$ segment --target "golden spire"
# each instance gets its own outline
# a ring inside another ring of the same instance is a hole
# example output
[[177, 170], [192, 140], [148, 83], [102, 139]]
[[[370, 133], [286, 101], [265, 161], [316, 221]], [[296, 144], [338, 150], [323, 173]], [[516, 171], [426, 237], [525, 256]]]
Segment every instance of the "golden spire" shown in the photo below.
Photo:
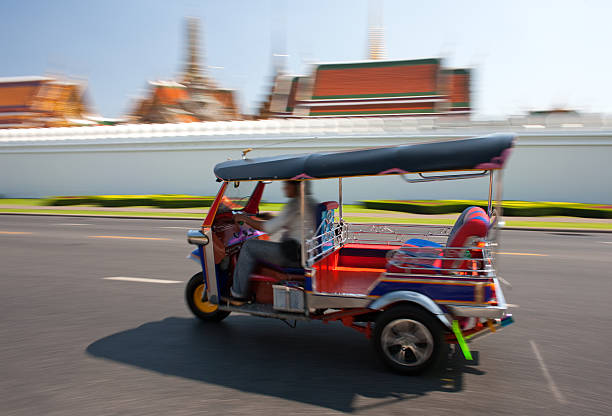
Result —
[[181, 82], [181, 83], [190, 88], [208, 88], [209, 84], [205, 72], [200, 65], [199, 29], [199, 19], [191, 17], [187, 19], [187, 44], [188, 42], [187, 59]]
[[384, 43], [384, 29], [382, 23], [382, 0], [377, 1], [375, 0], [370, 0], [369, 5], [369, 18], [368, 39], [369, 43], [368, 48], [368, 59], [375, 60], [385, 58]]

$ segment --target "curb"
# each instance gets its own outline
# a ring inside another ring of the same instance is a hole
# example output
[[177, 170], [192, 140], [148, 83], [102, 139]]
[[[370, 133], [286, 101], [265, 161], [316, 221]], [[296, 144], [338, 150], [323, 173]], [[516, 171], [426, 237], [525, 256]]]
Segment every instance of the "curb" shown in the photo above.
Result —
[[[198, 220], [203, 221], [203, 217], [175, 217], [153, 216], [137, 216], [115, 215], [86, 214], [46, 213], [30, 213], [0, 212], [0, 215], [42, 216], [55, 216], [78, 217], [101, 218], [132, 219], [145, 219], [168, 220]], [[554, 232], [587, 233], [608, 233], [612, 234], [612, 229], [573, 228], [557, 228], [535, 227], [517, 227], [509, 226], [507, 227], [503, 227], [502, 230], [525, 231]], [[438, 224], [419, 224], [422, 225], [440, 225]]]

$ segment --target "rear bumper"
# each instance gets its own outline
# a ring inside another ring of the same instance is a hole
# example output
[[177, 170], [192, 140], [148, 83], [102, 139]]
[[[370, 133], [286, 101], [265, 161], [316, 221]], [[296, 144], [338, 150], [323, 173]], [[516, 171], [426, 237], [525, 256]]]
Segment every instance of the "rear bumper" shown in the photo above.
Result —
[[[501, 319], [492, 319], [485, 322], [480, 322], [476, 327], [463, 331], [461, 334], [465, 341], [469, 343], [477, 339], [492, 333], [498, 332], [514, 322], [513, 314], [505, 314]], [[449, 333], [446, 339], [447, 342], [453, 344], [459, 343], [455, 334]]]
[[445, 304], [445, 309], [446, 307], [452, 316], [457, 317], [472, 317], [492, 319], [500, 319], [504, 316], [507, 309], [505, 305], [503, 306], [473, 306], [459, 305]]

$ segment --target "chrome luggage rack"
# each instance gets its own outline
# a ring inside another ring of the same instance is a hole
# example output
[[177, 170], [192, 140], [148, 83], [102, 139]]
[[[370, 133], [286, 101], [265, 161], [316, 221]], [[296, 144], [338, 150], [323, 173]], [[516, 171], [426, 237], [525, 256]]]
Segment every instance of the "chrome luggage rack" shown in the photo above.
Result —
[[[452, 276], [476, 278], [490, 278], [495, 277], [495, 259], [492, 251], [496, 244], [486, 239], [473, 239], [469, 245], [461, 247], [447, 247], [446, 243], [453, 227], [444, 225], [371, 224], [350, 224], [342, 222], [329, 224], [326, 231], [311, 239], [306, 242], [308, 256], [307, 265], [311, 265], [323, 257], [331, 250], [338, 248], [347, 243], [352, 243], [397, 246], [387, 254], [388, 266], [399, 270], [386, 272], [389, 275], [420, 275], [446, 277]], [[440, 245], [402, 248], [403, 244], [411, 238], [418, 238]], [[471, 253], [479, 256], [472, 258]]]
[[[480, 278], [489, 278], [496, 277], [490, 247], [467, 246], [461, 247], [447, 247], [443, 246], [438, 248], [434, 247], [411, 247], [407, 249], [397, 249], [388, 259], [388, 267], [398, 269], [397, 271], [389, 271], [386, 275], [402, 274], [436, 276], [445, 276]], [[473, 257], [469, 254], [475, 251], [481, 253], [482, 257]]]
[[452, 226], [442, 225], [399, 224], [369, 224], [356, 223], [352, 224], [348, 224], [348, 235], [347, 242], [374, 244], [401, 245], [407, 240], [411, 238], [422, 238], [436, 243], [445, 244], [452, 229]]

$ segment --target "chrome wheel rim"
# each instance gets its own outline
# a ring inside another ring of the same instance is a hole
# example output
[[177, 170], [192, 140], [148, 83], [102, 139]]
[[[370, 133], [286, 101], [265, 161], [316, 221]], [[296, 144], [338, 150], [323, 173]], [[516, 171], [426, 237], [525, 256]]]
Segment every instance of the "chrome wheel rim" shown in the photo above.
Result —
[[398, 319], [388, 323], [384, 328], [382, 332], [380, 342], [385, 355], [394, 362], [403, 366], [412, 367], [418, 366], [424, 363], [431, 357], [434, 347], [434, 342], [432, 334], [427, 327], [418, 321], [410, 319]]

